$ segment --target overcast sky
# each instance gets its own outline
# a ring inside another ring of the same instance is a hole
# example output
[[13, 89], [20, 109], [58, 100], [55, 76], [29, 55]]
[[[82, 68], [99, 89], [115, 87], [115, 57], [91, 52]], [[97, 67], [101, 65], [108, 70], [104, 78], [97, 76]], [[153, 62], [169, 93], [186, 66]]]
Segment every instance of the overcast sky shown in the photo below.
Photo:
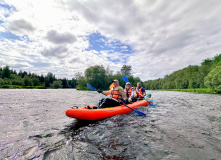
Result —
[[221, 53], [221, 0], [133, 0], [120, 0], [116, 1], [110, 0], [10, 0], [0, 0], [0, 66], [9, 65], [12, 69], [30, 71], [38, 74], [51, 72], [60, 78], [64, 77], [71, 78], [78, 72], [83, 72], [88, 67], [94, 65], [103, 65], [115, 71], [119, 71], [123, 64], [131, 65], [133, 75], [138, 76], [143, 80], [159, 78], [176, 70], [192, 65], [199, 65], [204, 59], [209, 58]]

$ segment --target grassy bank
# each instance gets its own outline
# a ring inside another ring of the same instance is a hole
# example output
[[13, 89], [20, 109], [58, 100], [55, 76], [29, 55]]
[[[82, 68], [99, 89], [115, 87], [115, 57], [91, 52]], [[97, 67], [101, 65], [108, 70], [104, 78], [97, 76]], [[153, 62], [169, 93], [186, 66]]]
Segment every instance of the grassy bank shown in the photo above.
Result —
[[215, 90], [206, 88], [196, 88], [198, 89], [194, 88], [196, 89], [192, 88], [194, 89], [157, 89], [160, 91], [174, 91], [189, 92], [204, 93], [208, 93], [212, 94], [216, 93]]
[[[79, 87], [79, 86], [75, 89], [80, 90], [84, 90], [93, 91], [86, 86], [80, 87]], [[99, 89], [105, 91], [110, 90], [109, 88], [108, 88], [104, 88], [106, 89]], [[98, 89], [98, 88], [97, 87], [97, 89]]]
[[9, 89], [48, 89], [46, 87], [40, 86], [26, 86], [12, 85], [1, 85], [0, 88]]

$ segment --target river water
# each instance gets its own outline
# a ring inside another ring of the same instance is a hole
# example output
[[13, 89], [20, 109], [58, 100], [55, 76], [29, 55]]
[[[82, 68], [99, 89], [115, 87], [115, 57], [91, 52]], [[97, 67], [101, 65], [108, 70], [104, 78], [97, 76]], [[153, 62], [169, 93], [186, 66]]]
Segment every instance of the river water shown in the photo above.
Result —
[[72, 106], [83, 106], [97, 103], [102, 96], [96, 92], [84, 91], [77, 91], [72, 89], [42, 90], [0, 89], [0, 159], [60, 159], [93, 160], [102, 159], [125, 160], [132, 159], [141, 160], [150, 160], [161, 159], [168, 160], [183, 159], [216, 160], [221, 159], [221, 96], [219, 95], [178, 92], [150, 91], [154, 98], [159, 100], [155, 102], [156, 108], [148, 107], [142, 107], [137, 110], [147, 113], [147, 117], [141, 117], [134, 113], [116, 116], [99, 121], [88, 122], [84, 121], [78, 121], [73, 118], [66, 117], [65, 110]]

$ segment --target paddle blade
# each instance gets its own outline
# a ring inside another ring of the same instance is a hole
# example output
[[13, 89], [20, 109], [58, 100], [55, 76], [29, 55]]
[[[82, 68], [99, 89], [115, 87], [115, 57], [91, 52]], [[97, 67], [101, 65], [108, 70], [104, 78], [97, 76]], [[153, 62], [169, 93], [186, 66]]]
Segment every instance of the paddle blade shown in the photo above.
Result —
[[132, 110], [134, 111], [141, 116], [146, 116], [146, 114], [141, 112], [137, 110]]
[[147, 115], [143, 113], [130, 107], [125, 104], [123, 105], [129, 108], [141, 116], [145, 116]]
[[129, 82], [128, 78], [125, 76], [122, 77], [122, 78], [125, 82]]
[[87, 83], [87, 87], [92, 90], [96, 91], [96, 89], [92, 86], [88, 84]]
[[109, 87], [111, 90], [113, 88], [113, 84], [112, 83]]
[[150, 101], [157, 101], [157, 99], [145, 99], [143, 100]]

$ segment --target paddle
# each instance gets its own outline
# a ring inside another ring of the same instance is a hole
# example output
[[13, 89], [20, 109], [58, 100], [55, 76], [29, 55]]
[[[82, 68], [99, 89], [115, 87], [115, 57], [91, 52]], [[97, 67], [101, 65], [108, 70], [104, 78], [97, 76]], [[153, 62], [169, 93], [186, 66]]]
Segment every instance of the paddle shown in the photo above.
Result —
[[124, 103], [122, 104], [135, 112], [141, 116], [146, 116], [146, 114], [132, 108], [128, 106]]
[[157, 101], [157, 99], [144, 99], [142, 100], [151, 101]]
[[[129, 108], [134, 111], [141, 116], [145, 116], [147, 115], [143, 113], [132, 108], [128, 106], [124, 103], [124, 107], [125, 106]], [[87, 83], [87, 87], [91, 89], [92, 90], [96, 91], [96, 89], [92, 86], [88, 84]], [[104, 93], [104, 95], [105, 95], [105, 94]], [[115, 99], [115, 101], [116, 101], [116, 100]]]
[[129, 82], [128, 78], [125, 76], [122, 77], [122, 78], [125, 82]]
[[[88, 84], [87, 83], [87, 87], [92, 90], [97, 91], [94, 87]], [[108, 96], [106, 94], [102, 93], [103, 95]]]

